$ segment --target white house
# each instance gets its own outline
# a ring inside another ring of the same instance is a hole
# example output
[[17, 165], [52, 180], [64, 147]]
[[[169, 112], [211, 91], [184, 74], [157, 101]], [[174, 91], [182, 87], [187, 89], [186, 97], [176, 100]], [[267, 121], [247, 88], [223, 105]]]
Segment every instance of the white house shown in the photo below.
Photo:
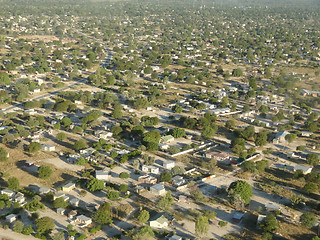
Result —
[[143, 165], [142, 167], [142, 171], [147, 172], [149, 172], [155, 174], [159, 174], [160, 171], [158, 167], [146, 165]]
[[154, 185], [150, 187], [150, 192], [155, 195], [158, 196], [164, 195], [166, 192], [164, 185], [165, 184], [160, 183], [155, 185]]
[[97, 150], [93, 148], [85, 148], [87, 149], [82, 149], [79, 151], [81, 155], [82, 154], [87, 155], [91, 155]]
[[300, 170], [302, 171], [304, 175], [308, 174], [312, 172], [313, 167], [306, 166], [302, 165], [295, 165], [293, 170], [295, 171]]
[[289, 132], [285, 131], [281, 131], [276, 134], [274, 140], [273, 138], [273, 143], [284, 143], [286, 141], [285, 138], [288, 134], [290, 134]]
[[73, 199], [69, 200], [69, 203], [74, 206], [78, 207], [79, 205], [80, 200], [77, 198], [71, 198]]
[[87, 217], [84, 215], [80, 215], [76, 217], [76, 222], [79, 222], [77, 223], [82, 224], [82, 227], [85, 227], [91, 224], [92, 223], [92, 219], [88, 217]]
[[44, 144], [42, 146], [42, 150], [45, 151], [49, 151], [50, 152], [55, 151], [55, 146], [54, 145]]
[[63, 208], [57, 208], [57, 210], [56, 210], [58, 214], [63, 215], [64, 215], [65, 211], [65, 209]]
[[100, 170], [96, 170], [95, 172], [95, 176], [97, 179], [106, 181], [109, 180], [110, 174], [109, 176], [109, 171]]
[[1, 194], [7, 195], [9, 198], [13, 197], [15, 194], [15, 192], [7, 189], [3, 189], [2, 191], [1, 189]]
[[7, 216], [6, 215], [6, 220], [8, 223], [12, 223], [12, 222], [16, 221], [17, 217], [17, 215], [15, 214], [11, 214]]
[[62, 187], [62, 191], [66, 192], [70, 192], [72, 190], [76, 187], [76, 184], [71, 182], [67, 184]]
[[175, 167], [175, 162], [173, 161], [164, 161], [163, 163], [163, 167], [170, 170], [171, 169], [174, 167]]
[[173, 221], [174, 220], [172, 216], [169, 215], [171, 214], [165, 213], [158, 213], [149, 223], [150, 227], [156, 228], [160, 229], [168, 227], [169, 223]]

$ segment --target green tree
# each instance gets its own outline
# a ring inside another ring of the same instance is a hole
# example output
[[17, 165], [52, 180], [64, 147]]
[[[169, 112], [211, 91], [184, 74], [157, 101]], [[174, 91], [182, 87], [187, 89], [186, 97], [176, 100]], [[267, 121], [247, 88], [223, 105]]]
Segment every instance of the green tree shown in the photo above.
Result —
[[22, 233], [24, 226], [23, 222], [22, 222], [19, 220], [15, 222], [13, 226], [13, 231], [18, 233]]
[[146, 210], [142, 210], [139, 215], [137, 219], [140, 223], [145, 223], [149, 220], [150, 216], [149, 212]]
[[180, 138], [185, 136], [186, 134], [185, 130], [180, 128], [174, 128], [172, 131], [172, 136], [175, 138]]
[[196, 219], [195, 228], [195, 230], [198, 235], [205, 234], [208, 232], [209, 228], [209, 223], [208, 218], [204, 216], [201, 216]]
[[175, 113], [181, 113], [183, 109], [182, 110], [182, 106], [178, 105], [174, 105], [172, 108], [172, 111]]
[[119, 199], [119, 192], [115, 191], [108, 191], [107, 195], [108, 199], [112, 200], [116, 200]]
[[217, 127], [205, 127], [201, 132], [201, 136], [204, 138], [209, 139], [213, 137], [216, 133], [217, 131]]
[[172, 178], [172, 176], [170, 172], [165, 171], [161, 173], [160, 176], [160, 181], [163, 182], [170, 182]]
[[119, 175], [120, 178], [122, 179], [126, 179], [130, 177], [130, 174], [126, 172], [121, 172]]
[[25, 226], [22, 232], [22, 234], [27, 235], [29, 235], [33, 233], [34, 231], [32, 227], [33, 226], [28, 225], [26, 226]]
[[38, 174], [39, 178], [46, 179], [50, 178], [50, 175], [51, 177], [53, 171], [52, 170], [50, 166], [47, 166], [43, 165], [41, 166], [40, 166], [38, 170]]
[[101, 180], [99, 180], [95, 178], [92, 178], [94, 179], [90, 180], [86, 187], [92, 192], [99, 191], [103, 190], [105, 186], [104, 182]]
[[158, 201], [157, 206], [158, 207], [166, 211], [168, 211], [171, 206], [173, 202], [173, 199], [171, 195], [171, 191], [168, 191], [165, 196], [164, 196]]
[[240, 180], [233, 182], [229, 185], [228, 190], [228, 197], [229, 201], [233, 204], [237, 204], [236, 201], [237, 200], [243, 201], [246, 204], [250, 203], [251, 197], [253, 196], [252, 192], [252, 188], [250, 184], [249, 185], [246, 181]]
[[308, 194], [316, 192], [318, 189], [317, 185], [316, 184], [311, 182], [307, 182], [303, 188], [304, 191]]
[[18, 179], [14, 177], [12, 177], [8, 179], [8, 188], [14, 191], [18, 191], [20, 188], [20, 184]]
[[235, 126], [235, 121], [233, 120], [228, 120], [225, 125], [226, 128], [230, 130], [234, 128]]
[[87, 148], [87, 144], [85, 140], [83, 139], [81, 139], [77, 141], [74, 143], [74, 148], [76, 151], [80, 151], [79, 150]]
[[311, 227], [315, 226], [316, 222], [317, 222], [317, 218], [312, 213], [308, 212], [303, 214], [300, 217], [300, 221], [302, 225], [307, 227], [309, 228], [313, 228]]
[[41, 144], [37, 142], [31, 142], [28, 147], [28, 152], [32, 153], [39, 152], [37, 151], [41, 150]]
[[255, 145], [258, 146], [263, 146], [267, 144], [268, 135], [267, 132], [261, 131], [263, 132], [260, 132], [256, 134], [255, 135]]
[[296, 139], [297, 135], [292, 133], [291, 134], [287, 134], [285, 137], [285, 140], [289, 143], [291, 143]]
[[108, 225], [112, 224], [113, 220], [112, 222], [111, 210], [111, 206], [110, 204], [105, 202], [106, 203], [102, 203], [97, 211], [94, 215], [94, 221], [99, 224], [108, 224]]
[[69, 204], [63, 199], [65, 198], [59, 197], [61, 198], [56, 198], [53, 202], [53, 207], [57, 209], [58, 208], [66, 208]]
[[127, 192], [129, 188], [127, 184], [121, 184], [119, 188], [119, 191], [123, 193], [126, 193]]
[[6, 162], [8, 159], [8, 153], [4, 148], [0, 147], [0, 162]]
[[308, 164], [315, 166], [318, 165], [319, 161], [319, 156], [315, 153], [309, 153], [306, 158]]
[[239, 68], [235, 69], [233, 69], [232, 74], [233, 76], [237, 77], [241, 77], [243, 74], [242, 70]]
[[268, 214], [260, 223], [259, 225], [260, 229], [261, 229], [265, 232], [273, 232], [277, 230], [279, 226], [276, 217], [272, 214]]
[[66, 139], [66, 134], [62, 132], [61, 132], [57, 134], [56, 138], [57, 140], [62, 141]]
[[51, 232], [54, 228], [55, 227], [54, 220], [52, 218], [48, 217], [43, 217], [36, 220], [36, 222], [37, 232], [41, 234], [47, 234]]

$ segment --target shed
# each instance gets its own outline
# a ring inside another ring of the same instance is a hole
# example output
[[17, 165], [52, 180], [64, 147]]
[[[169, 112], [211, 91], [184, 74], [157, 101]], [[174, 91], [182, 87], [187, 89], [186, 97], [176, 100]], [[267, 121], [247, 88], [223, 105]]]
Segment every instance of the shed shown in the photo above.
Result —
[[95, 173], [95, 177], [100, 180], [109, 180], [110, 174], [109, 176], [109, 171], [101, 170], [96, 170]]
[[16, 221], [17, 217], [17, 215], [15, 214], [11, 214], [6, 216], [6, 220], [8, 223], [12, 223], [12, 222]]
[[240, 212], [236, 212], [232, 217], [232, 223], [239, 223], [243, 220], [244, 214], [245, 213]]
[[15, 194], [15, 192], [11, 190], [6, 189], [2, 189], [4, 190], [1, 190], [1, 194], [6, 195], [10, 198], [14, 196]]
[[80, 200], [77, 198], [73, 198], [68, 202], [72, 205], [78, 207], [79, 205]]
[[165, 184], [160, 183], [158, 184], [157, 184], [153, 186], [150, 187], [150, 192], [155, 195], [160, 196], [160, 195], [164, 195], [166, 192], [164, 185]]
[[70, 182], [70, 183], [67, 184], [62, 187], [62, 191], [69, 192], [75, 188], [76, 187], [75, 183]]
[[57, 213], [61, 215], [64, 215], [65, 211], [65, 209], [63, 208], [57, 208]]
[[82, 223], [82, 227], [88, 226], [88, 225], [92, 223], [92, 219], [88, 217], [85, 216], [85, 215], [81, 215], [76, 217], [76, 221], [80, 223], [81, 225]]
[[42, 146], [42, 150], [45, 151], [49, 151], [50, 152], [55, 151], [55, 146], [54, 145], [44, 144]]
[[171, 168], [175, 167], [175, 162], [173, 161], [164, 161], [163, 163], [163, 167], [167, 169], [173, 169]]

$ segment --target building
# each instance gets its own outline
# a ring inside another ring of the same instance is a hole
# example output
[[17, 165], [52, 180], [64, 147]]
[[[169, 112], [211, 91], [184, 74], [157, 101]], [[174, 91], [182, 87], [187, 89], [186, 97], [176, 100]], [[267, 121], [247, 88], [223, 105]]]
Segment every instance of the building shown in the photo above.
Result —
[[91, 224], [92, 223], [92, 219], [88, 217], [87, 217], [84, 215], [80, 215], [76, 217], [76, 222], [77, 222], [83, 226], [80, 227], [85, 227]]
[[76, 207], [80, 206], [79, 205], [80, 200], [77, 198], [72, 198], [69, 202], [70, 204]]
[[14, 196], [14, 201], [19, 203], [22, 204], [24, 203], [26, 199], [25, 200], [24, 194], [23, 194], [19, 192]]
[[75, 183], [70, 182], [70, 183], [67, 184], [62, 187], [62, 191], [66, 192], [70, 192], [72, 190], [76, 187]]
[[166, 192], [164, 185], [165, 184], [160, 183], [158, 184], [157, 184], [153, 186], [150, 187], [150, 192], [155, 195], [158, 196], [164, 195]]
[[144, 176], [140, 176], [138, 179], [139, 184], [140, 183], [155, 184], [157, 183], [157, 179], [156, 178], [149, 175], [142, 175]]
[[276, 211], [281, 209], [282, 208], [278, 205], [273, 203], [268, 203], [264, 205], [266, 206], [265, 207], [266, 211]]
[[143, 165], [142, 167], [142, 171], [146, 172], [150, 173], [148, 172], [155, 174], [159, 174], [160, 171], [158, 167], [146, 165]]
[[56, 198], [61, 198], [65, 197], [65, 194], [63, 193], [57, 193], [53, 196], [53, 200], [58, 199]]
[[42, 187], [39, 188], [39, 193], [40, 195], [44, 195], [50, 192], [52, 190], [50, 188]]
[[276, 134], [274, 140], [273, 138], [273, 143], [284, 143], [286, 141], [285, 138], [288, 134], [290, 134], [289, 132], [285, 131], [281, 131]]
[[95, 173], [95, 177], [100, 180], [106, 181], [109, 180], [110, 174], [109, 176], [109, 171], [101, 170], [96, 170]]
[[15, 214], [11, 214], [7, 216], [6, 215], [6, 220], [8, 223], [12, 223], [12, 222], [16, 221], [17, 217], [17, 215]]
[[63, 208], [57, 208], [57, 210], [56, 210], [58, 214], [63, 215], [64, 215], [65, 211], [65, 209]]
[[161, 144], [166, 143], [170, 143], [174, 141], [174, 137], [171, 135], [168, 135], [161, 137], [159, 143], [163, 143]]
[[163, 167], [170, 170], [171, 169], [174, 167], [175, 167], [175, 162], [173, 161], [163, 161]]
[[81, 155], [82, 154], [87, 155], [91, 155], [97, 150], [93, 148], [88, 148], [86, 149], [82, 149], [79, 151]]
[[7, 189], [3, 189], [2, 191], [1, 189], [1, 194], [6, 195], [10, 198], [12, 198], [15, 194], [15, 192]]
[[306, 166], [302, 165], [295, 165], [293, 171], [296, 171], [300, 170], [302, 171], [304, 175], [311, 173], [313, 169], [313, 167]]
[[74, 219], [77, 214], [77, 211], [75, 210], [73, 210], [69, 212], [68, 217], [70, 219]]
[[239, 223], [243, 220], [244, 214], [245, 213], [237, 212], [232, 216], [232, 223]]
[[177, 235], [174, 235], [168, 238], [170, 239], [167, 240], [182, 240], [183, 238], [182, 237]]
[[214, 158], [213, 159], [220, 161], [228, 160], [229, 159], [229, 155], [227, 153], [223, 152], [220, 152], [213, 151], [209, 152], [206, 152], [205, 155], [206, 158], [210, 159]]
[[305, 137], [309, 137], [314, 133], [306, 131], [302, 131], [301, 134], [301, 136]]
[[156, 228], [160, 229], [168, 227], [169, 225], [174, 219], [171, 215], [165, 212], [166, 213], [160, 213], [155, 216], [149, 223], [150, 227]]
[[54, 145], [44, 144], [42, 145], [42, 149], [43, 151], [47, 151], [51, 152], [55, 151], [55, 146]]

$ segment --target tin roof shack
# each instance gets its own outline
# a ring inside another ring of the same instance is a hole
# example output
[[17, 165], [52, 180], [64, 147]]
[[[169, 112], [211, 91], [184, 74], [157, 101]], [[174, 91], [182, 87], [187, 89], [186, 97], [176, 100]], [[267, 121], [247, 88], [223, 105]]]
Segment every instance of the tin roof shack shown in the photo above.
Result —
[[66, 192], [70, 192], [71, 191], [76, 187], [75, 183], [70, 182], [70, 183], [67, 184], [62, 187], [62, 191]]
[[209, 151], [211, 152], [206, 152], [205, 155], [206, 158], [210, 159], [214, 158], [213, 159], [220, 161], [228, 160], [229, 158], [229, 154], [228, 154], [224, 152], [223, 152]]
[[42, 150], [45, 151], [52, 152], [56, 150], [54, 145], [44, 144], [42, 146]]
[[165, 188], [163, 183], [158, 183], [160, 184], [157, 184], [153, 186], [150, 187], [150, 192], [156, 196], [160, 196], [165, 194], [166, 192]]
[[158, 167], [146, 165], [143, 165], [142, 167], [142, 171], [146, 172], [150, 173], [148, 172], [155, 174], [159, 174], [160, 171]]
[[271, 212], [281, 210], [281, 207], [279, 205], [272, 203], [268, 203], [264, 205], [266, 206], [265, 207], [266, 211]]
[[15, 194], [15, 192], [7, 189], [3, 189], [2, 191], [1, 189], [1, 194], [6, 195], [10, 198], [13, 198]]
[[286, 135], [290, 134], [289, 132], [285, 131], [281, 131], [277, 133], [276, 134], [274, 140], [273, 138], [273, 142], [274, 144], [281, 143], [285, 143], [286, 141], [285, 139]]
[[245, 213], [240, 212], [236, 212], [232, 217], [232, 223], [236, 223], [235, 224], [239, 223], [243, 220]]
[[139, 184], [140, 183], [155, 184], [157, 183], [157, 179], [156, 178], [149, 175], [142, 175], [144, 176], [140, 176], [138, 179]]
[[162, 137], [161, 136], [159, 143], [170, 143], [174, 141], [174, 137], [171, 135], [167, 135]]
[[58, 214], [63, 215], [64, 215], [65, 211], [65, 209], [63, 208], [57, 208], [57, 210], [56, 210]]
[[304, 175], [311, 173], [313, 169], [313, 167], [306, 166], [302, 165], [295, 165], [293, 170], [296, 171], [300, 170], [302, 171]]

